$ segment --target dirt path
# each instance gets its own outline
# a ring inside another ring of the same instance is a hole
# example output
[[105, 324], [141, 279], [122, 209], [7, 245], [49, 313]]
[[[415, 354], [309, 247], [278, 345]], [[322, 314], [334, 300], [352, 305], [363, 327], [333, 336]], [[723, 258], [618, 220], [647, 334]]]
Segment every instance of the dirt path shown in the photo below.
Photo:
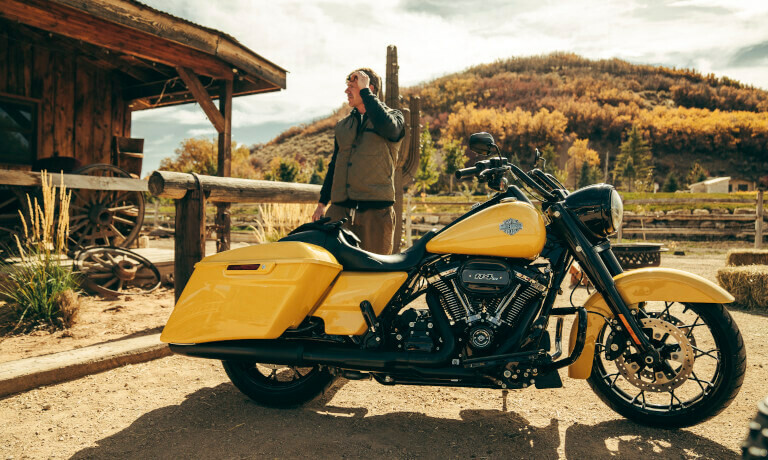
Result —
[[[75, 381], [36, 390], [0, 400], [0, 458], [241, 458], [358, 457], [419, 458], [628, 458], [735, 458], [758, 401], [768, 393], [767, 316], [737, 311], [734, 315], [748, 346], [748, 370], [744, 386], [735, 403], [713, 420], [688, 429], [668, 431], [643, 427], [622, 419], [599, 401], [584, 381], [565, 379], [563, 389], [511, 391], [400, 386], [387, 388], [371, 381], [338, 381], [323, 397], [302, 408], [287, 410], [266, 409], [253, 404], [230, 384], [218, 362], [175, 356], [144, 364], [129, 366]], [[724, 262], [723, 255], [688, 257], [664, 256], [663, 266], [688, 269], [710, 279]], [[577, 303], [587, 295], [582, 289], [576, 295]]]

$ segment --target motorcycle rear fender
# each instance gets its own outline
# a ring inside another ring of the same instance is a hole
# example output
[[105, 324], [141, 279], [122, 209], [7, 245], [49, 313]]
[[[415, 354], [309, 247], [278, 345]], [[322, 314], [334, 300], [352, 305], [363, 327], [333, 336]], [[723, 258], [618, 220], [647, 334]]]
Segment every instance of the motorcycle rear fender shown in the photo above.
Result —
[[[614, 277], [616, 288], [631, 309], [637, 309], [637, 304], [646, 301], [668, 301], [692, 303], [709, 303], [720, 304], [734, 302], [734, 297], [719, 286], [699, 276], [679, 270], [663, 268], [646, 268], [624, 272]], [[590, 376], [597, 337], [605, 322], [601, 315], [608, 319], [613, 318], [613, 314], [600, 293], [595, 293], [585, 302], [584, 307], [589, 313], [586, 340], [582, 354], [569, 368], [570, 378], [586, 379]], [[572, 352], [576, 340], [577, 324], [575, 321], [571, 328], [569, 348]]]

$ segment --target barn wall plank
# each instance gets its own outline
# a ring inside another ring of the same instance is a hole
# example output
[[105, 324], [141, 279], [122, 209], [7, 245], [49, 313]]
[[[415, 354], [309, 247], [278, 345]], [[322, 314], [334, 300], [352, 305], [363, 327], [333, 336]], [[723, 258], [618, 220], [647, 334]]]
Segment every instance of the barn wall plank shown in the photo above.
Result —
[[73, 59], [67, 55], [57, 53], [54, 60], [55, 64], [54, 73], [55, 73], [54, 116], [54, 156], [72, 156], [74, 153], [74, 103], [75, 96], [74, 92], [75, 70]]
[[55, 73], [52, 67], [52, 62], [53, 54], [46, 48], [40, 47], [36, 50], [34, 72], [35, 78], [38, 78], [40, 82], [40, 92], [38, 96], [32, 96], [40, 98], [40, 140], [38, 151], [38, 158], [45, 158], [53, 156], [54, 152], [54, 103]]
[[80, 58], [76, 62], [75, 93], [75, 105], [74, 110], [75, 124], [74, 133], [75, 157], [81, 159], [89, 158], [93, 154], [94, 146], [94, 91], [96, 86], [96, 82], [94, 77], [95, 69]]

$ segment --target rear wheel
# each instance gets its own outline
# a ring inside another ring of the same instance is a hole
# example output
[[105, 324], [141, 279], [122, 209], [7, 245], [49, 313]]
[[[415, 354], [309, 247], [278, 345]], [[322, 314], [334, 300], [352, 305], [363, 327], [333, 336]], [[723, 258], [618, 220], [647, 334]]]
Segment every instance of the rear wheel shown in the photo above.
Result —
[[644, 330], [661, 355], [661, 362], [650, 366], [645, 364], [633, 346], [626, 346], [626, 336], [606, 323], [598, 337], [591, 376], [588, 382], [597, 395], [610, 407], [620, 414], [639, 423], [656, 426], [681, 427], [697, 424], [714, 416], [727, 407], [736, 396], [742, 384], [746, 366], [746, 356], [744, 344], [737, 326], [725, 308], [718, 304], [685, 304], [673, 302], [647, 302], [639, 316]]
[[246, 361], [231, 360], [222, 362], [225, 370], [233, 384], [242, 392], [253, 400], [263, 405], [273, 407], [294, 407], [309, 401], [322, 393], [330, 384], [334, 378], [326, 368], [290, 366], [263, 364]]

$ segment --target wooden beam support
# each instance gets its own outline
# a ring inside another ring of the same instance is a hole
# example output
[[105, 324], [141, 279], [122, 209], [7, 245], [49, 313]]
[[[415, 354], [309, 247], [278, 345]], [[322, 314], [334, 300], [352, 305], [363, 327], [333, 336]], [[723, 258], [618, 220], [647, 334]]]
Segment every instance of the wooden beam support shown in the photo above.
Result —
[[206, 90], [200, 82], [198, 77], [189, 69], [181, 67], [177, 67], [177, 72], [197, 101], [219, 134], [225, 132], [225, 121], [223, 116], [218, 110]]
[[175, 228], [174, 285], [175, 302], [178, 300], [193, 272], [195, 264], [205, 256], [205, 196], [198, 184], [197, 188], [189, 191], [180, 199], [176, 201]]
[[[282, 182], [198, 175], [208, 202], [253, 203], [282, 202], [301, 203], [318, 203], [321, 186], [308, 184], [286, 183]], [[191, 174], [165, 171], [155, 171], [149, 178], [149, 190], [153, 195], [164, 198], [182, 199], [188, 191], [197, 188], [195, 178]]]
[[[49, 173], [51, 177], [51, 183], [55, 186], [61, 185], [63, 175], [65, 187], [72, 189], [113, 190], [124, 191], [137, 191], [144, 192], [148, 191], [148, 183], [146, 180], [127, 178], [116, 178], [71, 174]], [[40, 172], [9, 170], [0, 169], [0, 184], [6, 185], [25, 186], [41, 186]]]
[[[218, 165], [217, 172], [220, 177], [231, 177], [231, 138], [233, 83], [231, 80], [227, 80], [220, 88], [219, 93], [219, 110], [224, 119], [224, 131], [219, 133], [218, 144]], [[217, 232], [217, 252], [222, 252], [230, 249], [230, 232], [231, 228], [230, 209], [230, 203], [219, 203], [217, 206], [217, 212], [215, 220]]]

